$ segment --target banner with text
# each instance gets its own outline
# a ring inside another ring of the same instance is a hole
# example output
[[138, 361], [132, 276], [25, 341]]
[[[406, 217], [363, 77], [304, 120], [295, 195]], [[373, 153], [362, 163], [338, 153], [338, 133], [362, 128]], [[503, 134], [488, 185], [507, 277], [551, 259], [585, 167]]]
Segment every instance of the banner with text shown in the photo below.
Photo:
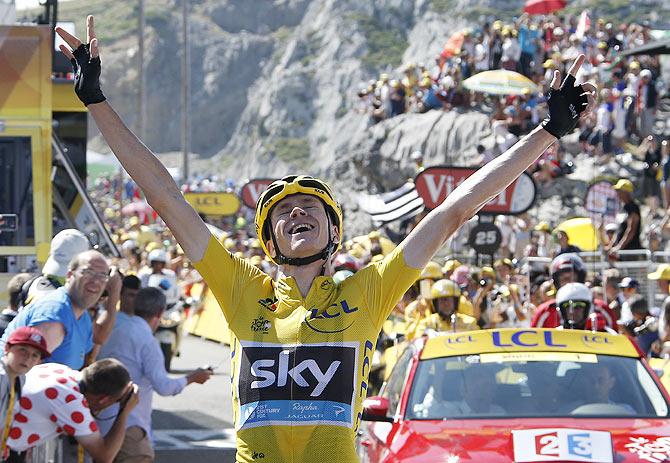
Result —
[[[434, 209], [458, 186], [478, 169], [472, 168], [445, 166], [434, 166], [426, 169], [418, 174], [415, 180], [416, 190], [423, 199], [426, 209]], [[525, 212], [533, 205], [536, 195], [536, 186], [530, 175], [524, 173], [504, 190], [490, 201], [481, 209], [480, 213], [511, 215], [516, 215]]]
[[235, 193], [227, 192], [191, 192], [183, 194], [185, 198], [198, 213], [206, 215], [227, 216], [234, 215], [240, 209], [240, 200]]

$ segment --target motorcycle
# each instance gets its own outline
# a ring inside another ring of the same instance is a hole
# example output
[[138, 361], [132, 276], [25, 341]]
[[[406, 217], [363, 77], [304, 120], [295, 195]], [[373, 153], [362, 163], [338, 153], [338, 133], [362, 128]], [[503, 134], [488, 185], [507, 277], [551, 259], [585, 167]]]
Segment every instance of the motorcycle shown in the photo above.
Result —
[[186, 318], [185, 311], [189, 308], [189, 304], [185, 301], [181, 299], [175, 303], [169, 304], [161, 317], [160, 321], [155, 333], [155, 336], [158, 340], [164, 356], [165, 366], [166, 371], [170, 372], [171, 363], [173, 356], [180, 356], [179, 349], [182, 335], [183, 325]]

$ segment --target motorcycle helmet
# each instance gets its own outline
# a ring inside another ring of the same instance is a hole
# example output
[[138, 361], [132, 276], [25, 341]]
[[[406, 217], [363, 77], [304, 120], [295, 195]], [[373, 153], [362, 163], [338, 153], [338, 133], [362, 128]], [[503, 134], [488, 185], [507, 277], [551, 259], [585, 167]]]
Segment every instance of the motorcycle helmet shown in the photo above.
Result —
[[586, 279], [586, 268], [581, 258], [576, 253], [566, 253], [558, 256], [551, 262], [550, 272], [556, 288], [560, 288], [560, 282], [559, 275], [564, 272], [574, 272], [579, 283], [584, 283]]
[[593, 311], [593, 301], [592, 294], [588, 287], [582, 283], [573, 282], [565, 285], [558, 290], [556, 297], [556, 307], [558, 311], [562, 326], [567, 329], [585, 329], [587, 321]]
[[[435, 282], [431, 289], [431, 298], [433, 301], [434, 310], [444, 316], [445, 315], [449, 316], [455, 313], [458, 309], [461, 292], [460, 287], [452, 280], [443, 279]], [[449, 309], [447, 313], [440, 312], [440, 305], [434, 300], [443, 298], [451, 299], [453, 302], [452, 309]]]

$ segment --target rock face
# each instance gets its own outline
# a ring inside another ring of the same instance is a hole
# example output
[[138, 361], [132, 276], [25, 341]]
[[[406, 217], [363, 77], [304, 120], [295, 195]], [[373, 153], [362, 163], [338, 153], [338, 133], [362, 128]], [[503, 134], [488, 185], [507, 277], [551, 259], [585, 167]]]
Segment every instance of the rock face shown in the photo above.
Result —
[[[522, 10], [523, 1], [479, 0], [222, 0], [192, 0], [191, 5], [191, 152], [195, 153], [192, 172], [207, 174], [217, 173], [237, 179], [280, 176], [289, 172], [304, 172], [329, 178], [340, 193], [358, 231], [369, 227], [369, 218], [357, 214], [354, 198], [356, 191], [375, 192], [392, 190], [414, 174], [408, 155], [416, 149], [424, 152], [427, 164], [472, 165], [475, 161], [475, 146], [482, 141], [490, 146], [488, 118], [478, 113], [436, 112], [405, 115], [371, 126], [356, 108], [358, 84], [387, 71], [397, 75], [401, 63], [409, 61], [430, 63], [448, 37], [479, 15]], [[180, 151], [181, 112], [180, 85], [181, 2], [177, 0], [146, 0], [150, 10], [147, 16], [145, 67], [147, 78], [147, 117], [144, 141], [156, 152]], [[137, 123], [137, 41], [131, 32], [118, 35], [103, 51], [103, 73], [105, 92], [131, 127]], [[564, 187], [576, 191], [586, 190], [582, 178]], [[76, 11], [70, 6], [85, 0], [64, 3], [62, 11]], [[99, 135], [93, 140], [93, 148], [103, 149]], [[169, 163], [176, 164], [176, 156], [169, 156]]]

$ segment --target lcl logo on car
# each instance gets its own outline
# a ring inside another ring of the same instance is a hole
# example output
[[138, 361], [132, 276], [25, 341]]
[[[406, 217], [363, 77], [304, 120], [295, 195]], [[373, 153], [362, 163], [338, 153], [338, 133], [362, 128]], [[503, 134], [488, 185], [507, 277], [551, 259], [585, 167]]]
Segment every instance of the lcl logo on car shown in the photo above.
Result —
[[358, 343], [331, 343], [295, 345], [243, 342], [239, 369], [239, 391], [241, 425], [239, 429], [274, 424], [289, 424], [297, 422], [322, 422], [349, 427], [353, 426], [353, 407], [355, 383], [355, 372], [358, 349]]

